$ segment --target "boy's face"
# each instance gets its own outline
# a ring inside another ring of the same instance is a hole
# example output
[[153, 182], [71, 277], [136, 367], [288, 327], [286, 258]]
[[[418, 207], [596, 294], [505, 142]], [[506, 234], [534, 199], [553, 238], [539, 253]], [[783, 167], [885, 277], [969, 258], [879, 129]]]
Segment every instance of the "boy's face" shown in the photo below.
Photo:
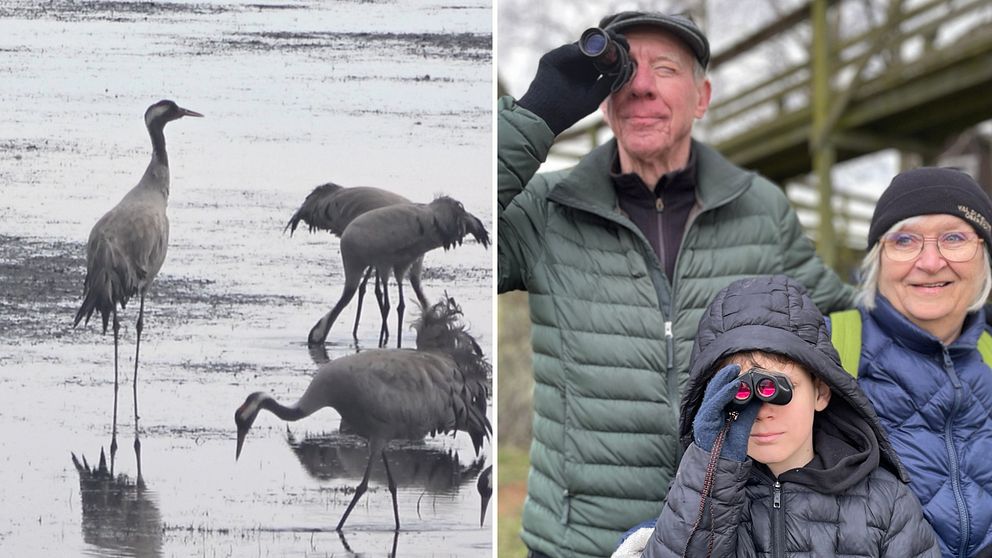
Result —
[[740, 362], [744, 374], [754, 365], [769, 371], [787, 376], [793, 385], [793, 398], [787, 405], [776, 405], [762, 402], [756, 419], [752, 427], [748, 445], [748, 455], [756, 461], [766, 464], [776, 477], [787, 470], [803, 467], [813, 459], [813, 439], [812, 432], [814, 411], [823, 411], [829, 402], [831, 391], [823, 381], [817, 381], [798, 364], [780, 362], [781, 359], [772, 359], [759, 353], [749, 355], [748, 362]]

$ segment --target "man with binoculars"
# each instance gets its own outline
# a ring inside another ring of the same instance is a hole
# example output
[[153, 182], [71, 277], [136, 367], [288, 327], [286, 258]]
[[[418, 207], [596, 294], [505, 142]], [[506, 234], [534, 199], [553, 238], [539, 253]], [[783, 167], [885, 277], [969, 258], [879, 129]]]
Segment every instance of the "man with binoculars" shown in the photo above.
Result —
[[[703, 310], [721, 288], [740, 277], [782, 273], [801, 281], [823, 312], [852, 307], [854, 292], [817, 258], [782, 190], [766, 179], [733, 165], [714, 150], [691, 138], [693, 122], [706, 114], [712, 88], [705, 72], [711, 55], [706, 37], [689, 18], [648, 12], [623, 12], [603, 18], [596, 32], [544, 54], [532, 84], [519, 101], [506, 96], [498, 104], [498, 291], [529, 291], [535, 376], [533, 440], [522, 536], [532, 556], [577, 557], [608, 555], [626, 529], [659, 513], [680, 456], [677, 432], [679, 396], [685, 385], [692, 341]], [[557, 135], [599, 107], [616, 138], [585, 155], [574, 168], [553, 173], [536, 174]], [[600, 56], [611, 45], [617, 62]]]

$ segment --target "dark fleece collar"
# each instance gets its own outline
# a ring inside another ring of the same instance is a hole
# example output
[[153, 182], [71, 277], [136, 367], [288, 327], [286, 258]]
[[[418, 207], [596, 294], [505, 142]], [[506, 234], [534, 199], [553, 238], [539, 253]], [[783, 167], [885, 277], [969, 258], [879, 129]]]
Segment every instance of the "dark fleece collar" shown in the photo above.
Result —
[[879, 451], [878, 442], [872, 430], [867, 423], [858, 413], [854, 413], [847, 404], [842, 404], [831, 413], [818, 413], [814, 423], [814, 459], [805, 466], [784, 472], [777, 478], [782, 482], [791, 482], [807, 486], [820, 493], [835, 494], [842, 493], [868, 476], [879, 464]]

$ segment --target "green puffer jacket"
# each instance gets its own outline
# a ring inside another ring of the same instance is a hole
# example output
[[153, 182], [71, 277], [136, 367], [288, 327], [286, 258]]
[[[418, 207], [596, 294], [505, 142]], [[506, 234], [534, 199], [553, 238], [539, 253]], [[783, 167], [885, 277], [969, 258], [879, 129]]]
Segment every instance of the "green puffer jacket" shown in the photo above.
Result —
[[679, 461], [678, 422], [679, 395], [686, 382], [690, 352], [700, 316], [715, 294], [732, 281], [749, 275], [784, 273], [804, 283], [822, 311], [852, 307], [854, 292], [817, 258], [783, 192], [768, 180], [737, 168], [704, 144], [694, 143], [698, 161], [697, 204], [690, 215], [671, 287], [647, 239], [619, 209], [608, 170], [617, 147], [614, 140], [592, 151], [570, 170], [534, 176], [554, 140], [547, 124], [508, 97], [500, 100], [498, 127], [498, 291], [521, 290], [529, 291], [535, 383], [533, 434], [528, 492], [523, 514], [523, 539], [529, 548], [554, 557], [609, 556], [623, 531], [658, 514]]

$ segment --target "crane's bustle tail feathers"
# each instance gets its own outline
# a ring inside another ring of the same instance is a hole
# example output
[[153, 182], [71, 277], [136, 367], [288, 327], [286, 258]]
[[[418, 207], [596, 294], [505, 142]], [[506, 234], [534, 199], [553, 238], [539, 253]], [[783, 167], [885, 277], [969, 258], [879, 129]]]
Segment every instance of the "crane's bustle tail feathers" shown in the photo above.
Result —
[[317, 186], [308, 196], [292, 216], [283, 231], [289, 230], [291, 237], [301, 221], [307, 224], [310, 232], [312, 233], [318, 230], [327, 230], [340, 237], [344, 227], [339, 227], [334, 221], [333, 215], [329, 210], [332, 199], [336, 193], [345, 189], [341, 186], [333, 183], [328, 183]]
[[455, 429], [465, 431], [470, 435], [477, 455], [492, 431], [491, 423], [486, 416], [488, 384], [491, 373], [491, 365], [486, 359], [481, 347], [459, 321], [462, 311], [453, 298], [446, 294], [436, 303], [423, 311], [414, 326], [417, 332], [417, 350], [444, 351], [455, 361], [455, 371], [460, 381], [457, 390], [453, 387], [448, 396], [454, 416]]
[[120, 303], [124, 309], [130, 297], [137, 293], [140, 276], [144, 274], [131, 266], [125, 256], [117, 253], [117, 249], [106, 238], [98, 237], [93, 243], [88, 255], [87, 267], [88, 271], [84, 283], [84, 299], [74, 319], [74, 328], [84, 317], [87, 324], [94, 311], [99, 310], [101, 314], [103, 333], [107, 331], [110, 315], [116, 303]]

